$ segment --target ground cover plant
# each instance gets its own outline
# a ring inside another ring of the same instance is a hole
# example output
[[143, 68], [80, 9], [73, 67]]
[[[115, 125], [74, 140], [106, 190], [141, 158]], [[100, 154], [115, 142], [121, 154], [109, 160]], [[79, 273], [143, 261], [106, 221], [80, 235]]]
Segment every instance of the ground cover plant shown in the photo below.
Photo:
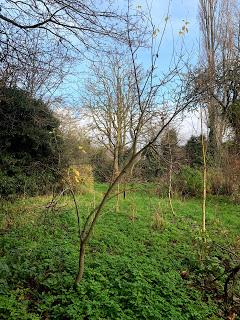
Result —
[[1, 237], [0, 258], [0, 319], [178, 319], [238, 320], [240, 316], [240, 216], [239, 207], [240, 199], [240, 2], [236, 0], [160, 1], [77, 0], [0, 0], [0, 190], [0, 233]]
[[[228, 295], [226, 300], [224, 289], [224, 285], [231, 270], [239, 264], [239, 250], [240, 208], [225, 198], [211, 198], [208, 203], [207, 212], [207, 232], [206, 242], [202, 241], [200, 229], [201, 219], [201, 199], [173, 199], [176, 216], [170, 210], [167, 198], [159, 198], [156, 187], [152, 184], [147, 188], [141, 189], [136, 186], [120, 200], [119, 212], [115, 211], [116, 199], [112, 199], [106, 206], [87, 248], [85, 274], [83, 281], [77, 288], [73, 285], [78, 265], [78, 234], [77, 219], [70, 196], [64, 196], [53, 210], [47, 208], [50, 197], [40, 197], [20, 199], [13, 203], [1, 201], [1, 287], [0, 314], [2, 319], [227, 319], [236, 319], [239, 308], [239, 283], [238, 279], [228, 287]], [[107, 188], [103, 185], [98, 185], [95, 192], [77, 196], [82, 221]]]

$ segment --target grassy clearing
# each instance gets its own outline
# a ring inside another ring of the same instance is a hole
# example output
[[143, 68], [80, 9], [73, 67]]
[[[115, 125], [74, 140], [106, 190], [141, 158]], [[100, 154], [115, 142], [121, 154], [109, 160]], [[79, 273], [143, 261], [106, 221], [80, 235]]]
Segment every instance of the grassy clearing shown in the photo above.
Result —
[[[139, 319], [224, 319], [223, 285], [228, 271], [237, 264], [237, 255], [240, 248], [240, 208], [227, 200], [211, 198], [208, 202], [207, 215], [207, 244], [203, 245], [199, 226], [201, 222], [201, 201], [194, 199], [172, 201], [176, 212], [175, 218], [169, 209], [168, 199], [158, 199], [153, 188], [149, 187], [147, 191], [128, 192], [126, 199], [121, 199], [119, 214], [114, 211], [115, 201], [111, 200], [106, 207], [92, 237], [87, 249], [85, 276], [83, 281], [77, 289], [72, 286], [78, 268], [78, 242], [77, 221], [71, 199], [67, 196], [63, 197], [55, 211], [46, 210], [45, 206], [51, 198], [43, 197], [22, 199], [12, 203], [2, 203], [2, 212], [1, 281], [0, 319], [7, 319]], [[94, 194], [90, 194], [78, 197], [82, 221], [94, 204]], [[97, 200], [104, 191], [105, 186], [98, 184], [95, 196]], [[235, 287], [234, 297], [236, 304], [239, 297]]]

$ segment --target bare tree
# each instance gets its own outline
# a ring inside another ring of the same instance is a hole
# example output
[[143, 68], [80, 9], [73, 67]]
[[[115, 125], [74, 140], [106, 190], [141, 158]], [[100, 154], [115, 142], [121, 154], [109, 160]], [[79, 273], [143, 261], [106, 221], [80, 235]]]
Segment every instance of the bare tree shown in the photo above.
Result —
[[227, 125], [227, 117], [228, 111], [231, 106], [239, 97], [239, 32], [239, 5], [237, 1], [233, 0], [228, 1], [224, 0], [200, 0], [199, 5], [200, 21], [202, 36], [203, 49], [202, 72], [201, 76], [202, 80], [202, 85], [206, 87], [205, 102], [208, 106], [209, 122], [209, 149], [212, 150], [213, 157], [215, 160], [219, 158], [222, 141]]
[[[135, 162], [142, 154], [156, 142], [159, 137], [178, 114], [199, 98], [200, 97], [194, 95], [186, 96], [185, 92], [183, 92], [184, 84], [179, 85], [179, 70], [177, 65], [175, 65], [174, 69], [161, 79], [154, 79], [156, 63], [158, 56], [160, 45], [154, 48], [158, 48], [154, 53], [152, 48], [151, 64], [144, 78], [145, 79], [139, 78], [137, 59], [139, 45], [136, 40], [136, 37], [132, 38], [132, 34], [127, 21], [128, 47], [130, 55], [134, 79], [134, 92], [136, 92], [137, 109], [138, 111], [130, 148], [131, 152], [125, 161], [120, 171], [110, 183], [103, 197], [98, 204], [90, 213], [81, 229], [79, 259], [79, 268], [76, 280], [76, 285], [82, 280], [84, 271], [84, 263], [86, 246], [91, 236], [97, 222], [107, 201], [113, 198], [115, 196], [111, 194], [123, 177], [131, 172]], [[168, 83], [168, 88], [171, 88], [171, 82], [176, 85], [175, 90], [169, 98], [173, 102], [169, 104], [168, 116], [163, 125], [159, 127], [150, 140], [141, 141], [141, 131], [143, 120], [147, 118], [150, 107], [158, 101], [159, 108], [164, 105], [159, 103], [159, 95], [160, 89]], [[152, 28], [151, 37], [155, 36], [155, 27], [152, 23]], [[174, 79], [178, 77], [178, 80]]]
[[[120, 9], [117, 4], [109, 0], [98, 2], [90, 0], [85, 1], [71, 0], [28, 0], [20, 1], [8, 0], [6, 1], [0, 1], [0, 81], [7, 86], [12, 86], [17, 85], [30, 92], [41, 96], [50, 95], [57, 89], [72, 66], [73, 61], [77, 60], [78, 63], [87, 57], [93, 59], [92, 50], [100, 52], [109, 50], [106, 44], [116, 40], [122, 42], [126, 41], [126, 35], [123, 26], [126, 16]], [[141, 15], [134, 13], [134, 17], [131, 21], [131, 29], [138, 33], [139, 27], [138, 21]]]
[[39, 30], [35, 30], [30, 34], [19, 34], [15, 29], [11, 28], [7, 31], [13, 33], [10, 39], [5, 38], [6, 42], [0, 44], [2, 49], [0, 67], [0, 80], [3, 85], [10, 87], [17, 86], [27, 91], [33, 96], [37, 96], [41, 98], [49, 98], [69, 72], [69, 69], [73, 61], [71, 60], [67, 50], [59, 46], [43, 36]]
[[175, 216], [175, 211], [173, 207], [172, 200], [172, 183], [173, 165], [173, 161], [172, 148], [170, 136], [170, 131], [169, 129], [167, 133], [168, 139], [168, 144], [170, 160], [169, 169], [169, 181], [168, 194], [169, 204], [173, 215]]
[[202, 230], [204, 239], [205, 239], [206, 225], [206, 206], [207, 188], [207, 160], [206, 156], [207, 150], [207, 146], [206, 142], [204, 138], [203, 129], [203, 111], [201, 107], [200, 111], [201, 125], [201, 141], [202, 153], [203, 171], [203, 181], [202, 200]]
[[199, 10], [200, 12], [200, 22], [202, 34], [203, 42], [203, 50], [205, 54], [206, 60], [207, 77], [208, 87], [208, 93], [207, 100], [209, 117], [210, 139], [211, 148], [212, 150], [214, 159], [216, 159], [216, 156], [220, 149], [221, 141], [221, 137], [218, 131], [219, 121], [219, 108], [217, 108], [217, 104], [214, 98], [214, 86], [215, 74], [216, 60], [217, 36], [217, 31], [219, 22], [218, 19], [218, 0], [200, 0]]
[[86, 115], [90, 121], [90, 125], [92, 129], [92, 139], [98, 142], [98, 144], [103, 145], [113, 160], [113, 167], [112, 180], [118, 175], [121, 168], [121, 164], [124, 157], [129, 150], [134, 132], [135, 125], [137, 118], [137, 107], [135, 83], [134, 76], [131, 67], [130, 62], [123, 58], [121, 54], [116, 54], [106, 58], [100, 63], [92, 65], [92, 77], [87, 81], [86, 88], [86, 93], [84, 99], [84, 104]]
[[0, 20], [8, 26], [11, 25], [26, 32], [30, 32], [35, 29], [39, 29], [56, 37], [67, 43], [68, 41], [73, 46], [75, 45], [66, 37], [68, 32], [74, 37], [75, 37], [88, 47], [91, 47], [92, 42], [91, 42], [93, 35], [108, 36], [119, 36], [119, 19], [121, 16], [118, 8], [113, 6], [111, 2], [107, 0], [102, 2], [102, 3], [89, 0], [85, 1], [71, 0], [56, 0], [52, 1], [48, 0], [28, 0], [20, 1], [9, 0], [0, 2], [1, 8]]
[[[125, 58], [126, 53], [115, 53], [107, 57], [97, 64], [93, 64], [91, 68], [92, 74], [86, 85], [86, 93], [84, 99], [84, 105], [87, 118], [90, 119], [92, 133], [92, 140], [97, 141], [98, 145], [103, 146], [111, 159], [113, 164], [112, 175], [111, 179], [112, 181], [118, 176], [124, 162], [124, 158], [128, 156], [131, 152], [131, 142], [134, 135], [135, 125], [137, 122], [138, 113], [137, 96], [135, 85], [134, 74], [129, 59]], [[116, 211], [119, 211], [120, 184], [118, 182], [117, 187], [117, 194]], [[141, 126], [144, 127], [144, 120]]]
[[[15, 43], [11, 41], [16, 33], [24, 38], [38, 30], [43, 38], [47, 38], [50, 41], [58, 44], [58, 46], [66, 48], [70, 51], [80, 54], [83, 57], [89, 56], [88, 52], [92, 50], [96, 51], [109, 50], [105, 47], [107, 41], [115, 40], [123, 42], [127, 40], [126, 33], [124, 27], [126, 19], [126, 13], [123, 12], [115, 1], [107, 0], [99, 1], [88, 0], [84, 1], [74, 0], [25, 0], [21, 1], [7, 0], [8, 1], [0, 0], [0, 25], [1, 29], [0, 38], [0, 45], [8, 45], [9, 52], [19, 51], [19, 42]], [[135, 32], [136, 36], [143, 32], [139, 24], [142, 17], [141, 12], [133, 11], [131, 21], [129, 20], [131, 30]]]

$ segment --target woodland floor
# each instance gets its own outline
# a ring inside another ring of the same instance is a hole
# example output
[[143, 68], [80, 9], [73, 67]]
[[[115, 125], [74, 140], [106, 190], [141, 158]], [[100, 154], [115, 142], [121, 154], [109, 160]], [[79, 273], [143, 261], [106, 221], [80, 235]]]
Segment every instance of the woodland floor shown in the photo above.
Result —
[[[201, 223], [201, 199], [174, 199], [173, 204], [176, 216], [174, 216], [169, 207], [168, 200], [157, 196], [153, 185], [141, 190], [128, 192], [125, 200], [121, 194], [120, 211], [115, 211], [116, 199], [112, 199], [107, 205], [97, 225], [92, 238], [87, 248], [84, 280], [76, 289], [73, 285], [78, 266], [78, 248], [79, 244], [77, 220], [72, 199], [68, 196], [64, 196], [53, 211], [45, 208], [51, 197], [37, 197], [22, 199], [12, 202], [1, 202], [1, 207], [0, 319], [46, 319], [115, 319], [167, 319], [171, 320], [200, 319], [240, 319], [240, 278], [230, 279], [227, 296], [224, 293], [224, 284], [232, 269], [240, 263], [240, 206], [232, 203], [226, 198], [209, 198], [207, 204], [207, 229], [206, 242], [203, 241], [200, 229]], [[105, 189], [105, 185], [97, 185], [95, 194], [77, 196], [81, 217], [81, 225], [84, 218], [101, 196]]]

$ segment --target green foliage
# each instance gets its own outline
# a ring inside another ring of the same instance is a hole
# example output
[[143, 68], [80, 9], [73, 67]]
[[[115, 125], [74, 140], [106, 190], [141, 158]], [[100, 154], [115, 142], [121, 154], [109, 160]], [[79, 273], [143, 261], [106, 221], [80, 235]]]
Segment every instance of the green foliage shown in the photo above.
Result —
[[[54, 212], [43, 210], [44, 206], [50, 199], [45, 197], [23, 199], [11, 204], [7, 202], [2, 203], [2, 233], [0, 269], [1, 279], [0, 318], [13, 320], [42, 319], [96, 319], [155, 319], [188, 320], [222, 319], [221, 312], [223, 305], [217, 300], [213, 300], [218, 289], [221, 295], [224, 277], [218, 280], [212, 291], [199, 289], [199, 284], [221, 274], [224, 270], [223, 260], [231, 256], [215, 249], [213, 245], [215, 240], [221, 246], [231, 246], [233, 251], [240, 225], [239, 208], [224, 199], [220, 202], [213, 199], [209, 202], [208, 212], [209, 240], [210, 248], [208, 248], [203, 259], [199, 236], [199, 227], [201, 219], [201, 202], [197, 200], [174, 201], [174, 206], [177, 210], [177, 217], [173, 218], [168, 206], [168, 199], [159, 200], [153, 193], [139, 192], [132, 193], [128, 192], [125, 200], [120, 201], [120, 213], [114, 214], [115, 198], [108, 204], [95, 230], [94, 235], [87, 248], [85, 278], [78, 288], [74, 290], [73, 283], [78, 265], [78, 244], [77, 219], [70, 198], [65, 195]], [[81, 222], [92, 206], [93, 195], [87, 194], [77, 197], [81, 210]], [[152, 229], [152, 217], [159, 205], [164, 216], [164, 228]], [[136, 210], [136, 217], [134, 221], [129, 218], [129, 210], [134, 200]], [[185, 280], [180, 277], [181, 270], [188, 270], [190, 274], [189, 279]], [[98, 185], [97, 200], [105, 191], [105, 185]]]
[[158, 177], [162, 175], [166, 167], [166, 163], [163, 164], [156, 152], [154, 148], [149, 148], [144, 155], [144, 158], [137, 164], [137, 168], [135, 170], [139, 178], [139, 172], [143, 181], [153, 181]]
[[59, 123], [51, 111], [46, 104], [29, 96], [27, 92], [16, 88], [4, 88], [1, 89], [0, 111], [1, 115], [0, 122], [0, 169], [1, 173], [0, 186], [0, 191], [2, 196], [7, 196], [13, 194], [27, 194], [31, 195], [48, 191], [53, 183], [58, 181], [60, 165], [59, 160], [59, 153], [61, 152], [62, 140], [58, 130]]
[[201, 139], [202, 141], [202, 137], [201, 135], [197, 137], [195, 136], [191, 136], [189, 140], [187, 142], [185, 147], [187, 159], [190, 166], [197, 167], [202, 165], [203, 164], [202, 155], [202, 146]]
[[173, 178], [173, 186], [176, 191], [183, 195], [192, 196], [200, 196], [202, 191], [203, 185], [203, 180], [202, 173], [200, 170], [192, 168], [189, 166], [183, 166], [178, 174], [175, 174]]

